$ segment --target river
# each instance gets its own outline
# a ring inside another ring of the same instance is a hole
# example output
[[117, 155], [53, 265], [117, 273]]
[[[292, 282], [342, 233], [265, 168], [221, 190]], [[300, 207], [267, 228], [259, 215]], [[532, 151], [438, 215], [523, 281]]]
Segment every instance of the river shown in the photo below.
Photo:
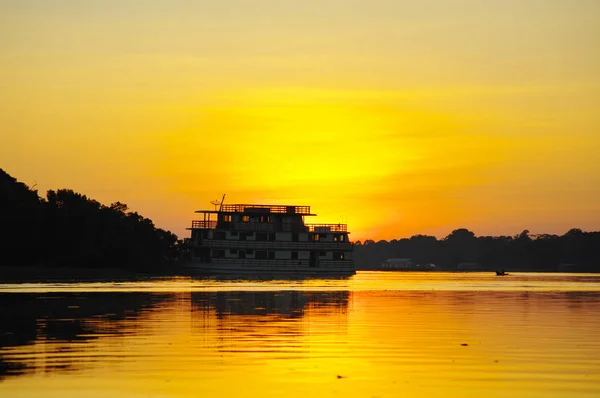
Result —
[[600, 397], [600, 274], [573, 274], [519, 273], [498, 277], [490, 273], [467, 273], [359, 272], [350, 278], [282, 280], [235, 280], [163, 278], [124, 282], [32, 283], [0, 284], [0, 397], [319, 397]]

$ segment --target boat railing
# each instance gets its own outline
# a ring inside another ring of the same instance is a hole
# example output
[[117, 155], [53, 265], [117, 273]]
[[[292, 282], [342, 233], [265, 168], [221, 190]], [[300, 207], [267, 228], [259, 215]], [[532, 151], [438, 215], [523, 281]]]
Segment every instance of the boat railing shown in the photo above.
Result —
[[[281, 271], [283, 266], [284, 268], [293, 267], [300, 267], [304, 268], [310, 265], [310, 260], [306, 259], [286, 260], [277, 259], [276, 263], [270, 263], [269, 261], [260, 259], [235, 259], [235, 265], [242, 267], [253, 267], [270, 268], [276, 271]], [[317, 265], [316, 263], [314, 268], [333, 268], [342, 267], [346, 268], [349, 267], [354, 268], [354, 262], [350, 259], [346, 259], [342, 260], [319, 260]], [[214, 258], [210, 261], [215, 264], [231, 264], [232, 259], [224, 258]]]
[[311, 215], [310, 206], [300, 206], [278, 205], [267, 205], [245, 204], [222, 204], [220, 211], [225, 212], [231, 212], [250, 213], [254, 212], [259, 213], [267, 213], [290, 214]]
[[211, 220], [213, 221], [197, 220], [193, 220], [192, 223], [192, 229], [215, 229], [217, 225], [217, 221]]
[[308, 231], [311, 232], [347, 232], [347, 224], [305, 224], [306, 227], [308, 227]]
[[353, 249], [352, 243], [348, 242], [329, 242], [317, 241], [303, 242], [281, 241], [267, 241], [245, 240], [219, 240], [207, 239], [200, 242], [199, 244], [203, 247], [231, 249], [231, 248], [240, 249], [253, 249], [258, 250], [262, 249], [267, 250], [297, 250], [342, 251], [352, 251]]
[[[303, 230], [314, 233], [341, 232], [347, 232], [347, 224], [306, 224], [302, 227], [294, 226], [282, 226], [282, 232], [296, 231], [300, 232]], [[270, 224], [252, 223], [251, 224], [245, 223], [235, 223], [234, 229], [239, 230], [243, 230], [256, 231], [261, 230], [270, 231], [274, 231], [274, 226]], [[192, 220], [192, 224], [191, 229], [215, 229], [217, 226], [217, 220]]]

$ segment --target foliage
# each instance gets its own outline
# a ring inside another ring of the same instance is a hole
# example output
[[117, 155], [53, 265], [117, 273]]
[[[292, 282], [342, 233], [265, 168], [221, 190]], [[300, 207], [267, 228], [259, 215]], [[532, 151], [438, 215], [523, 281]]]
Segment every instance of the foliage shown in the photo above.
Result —
[[0, 169], [0, 222], [3, 232], [0, 247], [2, 254], [0, 262], [15, 265], [19, 265], [39, 260], [35, 257], [41, 253], [32, 250], [32, 242], [40, 242], [40, 237], [39, 221], [42, 217], [43, 210], [37, 192], [31, 189], [26, 185], [18, 181]]
[[432, 236], [417, 235], [407, 239], [374, 242], [370, 240], [363, 243], [356, 242], [354, 256], [357, 269], [378, 269], [380, 263], [389, 258], [409, 258], [417, 264], [435, 264], [445, 270], [455, 270], [459, 263], [476, 263], [484, 270], [497, 270], [501, 269], [517, 271], [563, 271], [600, 272], [600, 232], [584, 232], [579, 229], [572, 229], [561, 236], [544, 234], [531, 236], [527, 229], [513, 237], [507, 236], [492, 237], [488, 236], [476, 237], [474, 233], [466, 229], [462, 228], [454, 231], [444, 239], [439, 240]]
[[3, 241], [5, 254], [0, 264], [9, 265], [30, 265], [65, 266], [91, 268], [123, 268], [137, 271], [150, 270], [167, 263], [178, 256], [179, 244], [176, 235], [155, 227], [152, 221], [134, 212], [128, 212], [128, 206], [119, 202], [106, 206], [86, 196], [67, 189], [51, 190], [47, 192], [46, 200], [40, 199], [37, 193], [0, 170], [1, 210], [0, 216], [8, 239]]

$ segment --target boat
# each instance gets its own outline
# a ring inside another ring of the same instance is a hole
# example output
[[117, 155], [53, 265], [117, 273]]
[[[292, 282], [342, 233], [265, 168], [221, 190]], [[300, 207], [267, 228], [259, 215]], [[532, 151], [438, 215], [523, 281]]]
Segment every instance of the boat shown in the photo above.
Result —
[[496, 271], [496, 276], [505, 276], [510, 274], [506, 273], [503, 269], [500, 271]]
[[220, 202], [216, 201], [210, 202], [216, 207], [212, 210], [196, 210], [201, 219], [192, 221], [190, 242], [191, 246], [191, 260], [185, 263], [185, 268], [192, 273], [215, 275], [243, 275], [247, 274], [264, 275], [310, 276], [317, 275], [346, 276], [355, 274], [355, 267], [353, 259], [353, 243], [350, 242], [346, 224], [309, 224], [304, 222], [305, 217], [314, 216], [309, 206], [254, 204], [224, 204], [225, 194]]

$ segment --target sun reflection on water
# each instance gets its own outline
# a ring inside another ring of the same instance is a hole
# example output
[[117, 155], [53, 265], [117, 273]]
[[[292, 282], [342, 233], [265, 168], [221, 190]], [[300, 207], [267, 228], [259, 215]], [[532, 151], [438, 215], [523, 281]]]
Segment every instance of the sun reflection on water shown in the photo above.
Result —
[[[600, 344], [596, 338], [600, 320], [592, 315], [600, 312], [600, 290], [593, 291], [587, 284], [598, 284], [594, 275], [523, 275], [513, 288], [496, 289], [502, 281], [482, 275], [360, 273], [349, 279], [325, 281], [209, 281], [182, 279], [137, 282], [132, 285], [111, 283], [71, 286], [72, 291], [59, 284], [20, 287], [2, 288], [0, 295], [0, 392], [10, 397], [43, 396], [69, 397], [88, 396], [274, 396], [303, 397], [307, 395], [461, 397], [465, 396], [582, 397], [600, 394], [600, 378], [594, 369], [600, 368]], [[525, 290], [523, 284], [535, 286], [539, 289]]]

